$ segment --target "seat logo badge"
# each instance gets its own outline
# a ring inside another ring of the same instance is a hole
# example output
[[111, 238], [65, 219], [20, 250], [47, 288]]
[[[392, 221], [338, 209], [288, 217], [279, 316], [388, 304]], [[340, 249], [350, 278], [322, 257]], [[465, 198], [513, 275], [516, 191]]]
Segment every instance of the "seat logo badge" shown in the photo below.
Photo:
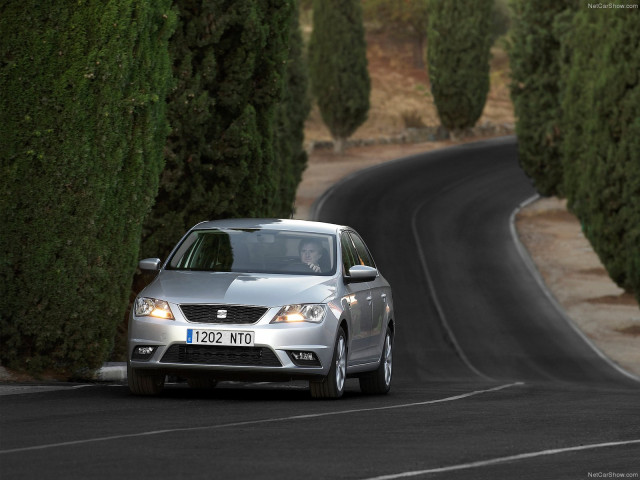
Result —
[[220, 319], [226, 319], [227, 317], [227, 310], [218, 310], [217, 313], [217, 318]]

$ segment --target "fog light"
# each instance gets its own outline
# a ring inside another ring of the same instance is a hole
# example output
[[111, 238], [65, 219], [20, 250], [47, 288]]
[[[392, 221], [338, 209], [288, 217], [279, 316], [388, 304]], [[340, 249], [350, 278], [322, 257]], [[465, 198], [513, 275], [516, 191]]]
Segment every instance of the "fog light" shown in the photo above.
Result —
[[294, 364], [298, 366], [320, 366], [319, 360], [314, 352], [308, 351], [290, 351], [288, 353]]
[[311, 352], [292, 352], [292, 354], [296, 360], [308, 361], [312, 361], [315, 360], [315, 355]]
[[153, 354], [156, 350], [158, 346], [147, 346], [141, 345], [143, 346], [138, 346], [134, 348], [132, 355], [132, 360], [148, 360]]

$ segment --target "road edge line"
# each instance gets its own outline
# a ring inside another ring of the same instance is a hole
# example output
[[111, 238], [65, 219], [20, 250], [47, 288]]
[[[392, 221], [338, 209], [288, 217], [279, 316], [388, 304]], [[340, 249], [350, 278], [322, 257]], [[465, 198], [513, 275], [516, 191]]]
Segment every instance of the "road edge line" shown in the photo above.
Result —
[[512, 211], [509, 221], [510, 232], [514, 243], [519, 254], [525, 265], [533, 277], [540, 288], [553, 306], [564, 320], [601, 359], [616, 371], [624, 376], [637, 382], [640, 382], [640, 377], [637, 376], [627, 371], [611, 359], [598, 348], [575, 323], [568, 315], [564, 309], [547, 286], [531, 255], [519, 238], [515, 224], [515, 219], [518, 213], [524, 208], [541, 198], [539, 194], [535, 194], [522, 202]]

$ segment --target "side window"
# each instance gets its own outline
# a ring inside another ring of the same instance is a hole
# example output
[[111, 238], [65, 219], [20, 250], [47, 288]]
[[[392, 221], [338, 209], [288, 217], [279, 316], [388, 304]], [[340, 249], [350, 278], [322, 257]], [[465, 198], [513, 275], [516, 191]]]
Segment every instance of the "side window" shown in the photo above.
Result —
[[362, 239], [354, 232], [350, 232], [350, 235], [356, 248], [359, 259], [358, 263], [362, 265], [373, 267], [375, 268], [375, 264], [372, 257]]
[[359, 264], [359, 263], [355, 249], [347, 232], [343, 232], [341, 235], [341, 241], [342, 257], [344, 272], [346, 275], [348, 272], [350, 267]]

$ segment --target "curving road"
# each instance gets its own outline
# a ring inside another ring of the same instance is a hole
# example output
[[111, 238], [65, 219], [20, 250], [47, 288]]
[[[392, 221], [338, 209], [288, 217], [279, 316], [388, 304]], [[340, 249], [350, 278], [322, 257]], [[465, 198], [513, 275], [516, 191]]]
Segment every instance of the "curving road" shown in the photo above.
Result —
[[525, 262], [511, 226], [510, 218], [516, 207], [536, 193], [518, 165], [515, 138], [510, 137], [459, 146], [382, 165], [349, 178], [335, 186], [320, 199], [314, 213], [318, 220], [350, 225], [363, 234], [378, 261], [381, 270], [393, 286], [400, 326], [397, 374], [420, 378], [475, 376], [494, 379], [567, 381], [582, 383], [625, 382], [629, 378], [603, 360], [576, 332], [539, 286], [530, 268]]
[[392, 479], [397, 478], [496, 479], [533, 479], [640, 478], [640, 383], [604, 359], [574, 330], [540, 286], [515, 241], [509, 220], [516, 207], [534, 193], [518, 166], [514, 138], [505, 138], [418, 155], [363, 171], [339, 183], [322, 197], [315, 207], [316, 219], [352, 225], [363, 235], [393, 289], [397, 318], [394, 384], [389, 395], [381, 397], [360, 395], [356, 382], [350, 381], [344, 398], [338, 401], [311, 401], [304, 384], [227, 384], [209, 393], [174, 385], [158, 398], [131, 397], [123, 385], [36, 385], [0, 387], [0, 478], [306, 478]]

